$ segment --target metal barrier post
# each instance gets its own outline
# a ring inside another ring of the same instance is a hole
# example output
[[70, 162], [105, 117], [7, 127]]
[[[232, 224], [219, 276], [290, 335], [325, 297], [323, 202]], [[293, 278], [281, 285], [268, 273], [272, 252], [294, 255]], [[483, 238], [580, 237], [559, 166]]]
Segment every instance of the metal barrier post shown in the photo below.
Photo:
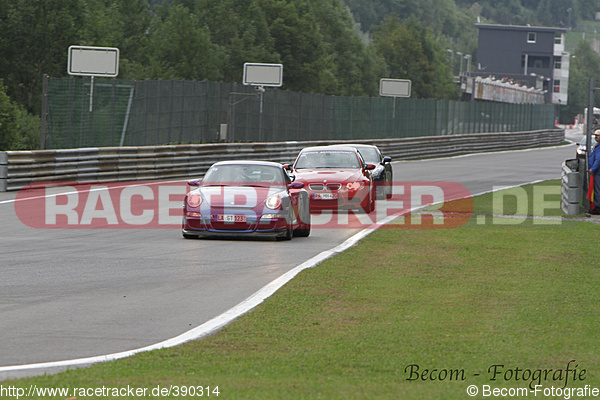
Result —
[[8, 157], [7, 152], [2, 151], [4, 152], [0, 152], [0, 192], [6, 192], [7, 190], [8, 166]]

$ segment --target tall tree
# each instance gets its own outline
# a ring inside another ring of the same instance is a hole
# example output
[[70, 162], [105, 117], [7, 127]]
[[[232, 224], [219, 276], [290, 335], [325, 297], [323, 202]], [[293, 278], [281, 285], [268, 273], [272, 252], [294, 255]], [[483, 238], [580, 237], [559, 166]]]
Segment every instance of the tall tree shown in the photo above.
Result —
[[284, 0], [266, 0], [261, 3], [266, 15], [270, 33], [274, 42], [274, 48], [284, 66], [284, 86], [292, 90], [310, 92], [321, 86], [321, 80], [322, 72], [328, 69], [329, 59], [324, 46], [324, 38], [319, 30], [317, 16], [313, 14], [307, 0], [302, 0], [291, 2]]
[[[596, 53], [591, 48], [589, 41], [581, 41], [574, 51], [571, 60], [569, 72], [568, 105], [565, 107], [561, 107], [561, 121], [573, 121], [574, 116], [583, 112], [584, 108], [588, 106], [589, 78], [596, 78], [596, 87], [600, 81], [600, 59]], [[596, 100], [598, 104], [600, 101]]]
[[575, 2], [572, 0], [541, 0], [538, 7], [538, 16], [539, 20], [543, 25], [552, 26], [568, 27], [576, 22], [577, 14]]
[[87, 21], [82, 44], [94, 46], [117, 47], [120, 51], [120, 58], [122, 62], [120, 66], [120, 77], [127, 77], [129, 62], [141, 61], [143, 57], [143, 50], [146, 44], [147, 35], [153, 15], [146, 0], [86, 0], [86, 7]]
[[200, 23], [198, 16], [192, 13], [185, 7], [181, 5], [161, 7], [158, 17], [154, 20], [148, 36], [146, 46], [143, 50], [145, 59], [138, 64], [136, 75], [152, 79], [221, 80], [222, 76], [223, 50], [217, 45], [212, 43], [209, 30]]
[[437, 45], [426, 29], [422, 27], [415, 21], [411, 21], [407, 24], [401, 24], [396, 16], [392, 16], [385, 20], [375, 32], [373, 38], [376, 49], [385, 59], [390, 71], [390, 78], [407, 79], [412, 80], [412, 91], [413, 97], [422, 98], [454, 98], [458, 95], [447, 63], [443, 62], [445, 54]]
[[224, 0], [220, 1], [208, 0], [199, 0], [189, 7], [199, 18], [201, 24], [207, 28], [211, 36], [211, 41], [222, 48], [224, 52], [223, 69], [223, 80], [230, 82], [241, 82], [244, 62], [277, 63], [281, 62], [279, 54], [275, 53], [274, 42], [266, 18], [264, 9], [254, 0]]
[[12, 99], [25, 106], [30, 112], [39, 113], [41, 106], [41, 90], [42, 74], [46, 73], [56, 76], [66, 75], [67, 50], [70, 45], [78, 44], [84, 30], [85, 20], [85, 9], [83, 0], [0, 0], [0, 63], [0, 73], [7, 87], [7, 92]]
[[325, 44], [325, 51], [329, 60], [328, 68], [322, 71], [320, 92], [330, 94], [355, 95], [376, 95], [378, 91], [378, 82], [381, 77], [385, 76], [387, 72], [383, 58], [375, 52], [374, 48], [362, 41], [351, 13], [337, 1], [312, 1], [313, 14], [318, 15], [317, 22]]
[[5, 87], [0, 79], [0, 151], [12, 150], [17, 139], [15, 133], [18, 126], [15, 116], [16, 112], [16, 107], [5, 92]]

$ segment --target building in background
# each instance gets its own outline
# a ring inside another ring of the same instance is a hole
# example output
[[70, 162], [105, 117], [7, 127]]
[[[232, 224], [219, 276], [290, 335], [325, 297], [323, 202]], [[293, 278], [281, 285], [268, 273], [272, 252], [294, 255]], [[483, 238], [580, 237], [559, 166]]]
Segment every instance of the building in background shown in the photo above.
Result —
[[570, 54], [565, 51], [564, 42], [565, 28], [475, 24], [479, 31], [477, 62], [475, 72], [469, 74], [461, 80], [462, 91], [474, 100], [488, 100], [492, 101], [538, 103], [542, 102], [565, 106], [568, 100], [568, 83]]

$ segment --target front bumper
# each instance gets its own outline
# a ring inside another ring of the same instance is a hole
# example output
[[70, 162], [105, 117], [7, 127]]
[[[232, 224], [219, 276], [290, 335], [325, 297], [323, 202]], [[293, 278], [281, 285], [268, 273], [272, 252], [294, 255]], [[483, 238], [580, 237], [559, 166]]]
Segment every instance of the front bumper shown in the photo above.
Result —
[[211, 236], [220, 235], [229, 236], [233, 235], [256, 236], [285, 236], [290, 226], [285, 216], [281, 213], [274, 213], [271, 215], [265, 215], [257, 216], [254, 214], [245, 214], [246, 218], [246, 222], [229, 222], [217, 221], [216, 215], [202, 216], [192, 216], [184, 215], [182, 222], [182, 234], [189, 236]]
[[327, 192], [318, 192], [309, 190], [309, 203], [311, 211], [316, 210], [340, 210], [362, 208], [368, 207], [369, 201], [369, 189], [365, 188], [355, 192], [351, 192], [347, 190], [340, 190], [335, 192], [331, 192], [335, 197], [331, 199], [322, 199], [322, 194]]

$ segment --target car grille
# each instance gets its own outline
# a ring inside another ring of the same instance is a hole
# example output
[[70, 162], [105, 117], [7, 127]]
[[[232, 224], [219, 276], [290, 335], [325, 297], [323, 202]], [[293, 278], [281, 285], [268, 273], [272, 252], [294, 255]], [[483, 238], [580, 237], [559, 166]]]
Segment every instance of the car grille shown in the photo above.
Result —
[[313, 183], [309, 184], [309, 189], [313, 191], [325, 191], [323, 190], [335, 191], [339, 190], [341, 188], [341, 184], [339, 183], [329, 183], [325, 184], [321, 183]]

